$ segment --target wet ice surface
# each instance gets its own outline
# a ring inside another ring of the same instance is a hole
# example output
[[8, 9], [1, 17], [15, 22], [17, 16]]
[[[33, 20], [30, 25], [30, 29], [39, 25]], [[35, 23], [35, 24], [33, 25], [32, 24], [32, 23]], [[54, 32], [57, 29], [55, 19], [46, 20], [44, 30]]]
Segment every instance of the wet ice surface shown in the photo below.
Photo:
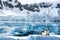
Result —
[[[55, 35], [59, 33], [57, 32], [60, 31], [55, 29], [58, 28], [56, 29], [60, 28], [59, 25], [60, 24], [55, 23], [51, 23], [47, 24], [49, 23], [46, 23], [42, 22], [44, 23], [36, 22], [38, 23], [30, 22], [25, 22], [13, 21], [9, 21], [11, 22], [7, 21], [1, 22], [0, 20], [0, 40], [60, 40], [60, 35]], [[44, 28], [46, 28], [47, 25], [49, 29], [50, 27], [49, 31], [50, 29], [50, 32], [54, 32], [52, 33], [48, 36], [41, 36], [40, 33]], [[25, 35], [28, 34], [30, 36]], [[30, 31], [29, 33], [27, 32]], [[54, 29], [53, 30], [53, 28], [54, 28]], [[34, 31], [31, 31], [32, 30]], [[36, 31], [37, 31], [37, 32], [36, 33]], [[35, 33], [32, 33], [33, 32]], [[32, 34], [34, 35], [31, 35]], [[37, 36], [37, 34], [38, 34], [38, 35]], [[22, 35], [24, 36], [21, 36]]]
[[[36, 22], [37, 23], [31, 22], [23, 22], [17, 21], [13, 21], [7, 22], [9, 21], [3, 21], [5, 22], [1, 22], [0, 25], [1, 26], [0, 29], [0, 35], [7, 35], [20, 36], [28, 36], [30, 34], [41, 34], [41, 30], [42, 31], [48, 26], [50, 33], [52, 32], [56, 34], [58, 34], [60, 32], [59, 28], [60, 28], [59, 26], [60, 24], [54, 23], [46, 23], [42, 22], [44, 23]], [[53, 30], [53, 28], [54, 28], [54, 29]], [[56, 29], [57, 29], [57, 30], [56, 31]]]
[[22, 37], [10, 36], [4, 36], [2, 37], [1, 35], [0, 40], [60, 40], [60, 37], [55, 36], [57, 35], [53, 36], [47, 36], [35, 35], [31, 35], [29, 36]]

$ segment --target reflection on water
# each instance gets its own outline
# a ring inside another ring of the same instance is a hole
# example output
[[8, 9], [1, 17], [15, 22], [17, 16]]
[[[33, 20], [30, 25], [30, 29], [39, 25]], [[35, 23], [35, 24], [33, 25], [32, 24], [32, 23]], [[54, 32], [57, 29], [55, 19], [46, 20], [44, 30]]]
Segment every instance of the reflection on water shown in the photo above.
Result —
[[8, 35], [21, 36], [28, 36], [30, 34], [41, 34], [42, 31], [46, 28], [48, 28], [50, 33], [52, 33], [52, 32], [56, 34], [59, 34], [60, 36], [60, 23], [56, 23], [52, 22], [51, 23], [39, 22], [25, 22], [15, 21], [11, 22], [13, 21], [2, 21], [4, 22], [0, 22], [0, 34], [3, 35], [3, 34], [6, 35], [7, 34]]

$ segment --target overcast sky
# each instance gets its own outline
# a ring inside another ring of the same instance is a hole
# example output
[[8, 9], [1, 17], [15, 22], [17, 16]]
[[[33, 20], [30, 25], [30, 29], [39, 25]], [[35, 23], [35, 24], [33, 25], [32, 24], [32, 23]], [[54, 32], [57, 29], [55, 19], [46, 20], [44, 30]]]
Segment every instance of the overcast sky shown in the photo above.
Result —
[[23, 4], [29, 3], [28, 4], [36, 3], [45, 2], [45, 1], [48, 2], [57, 2], [59, 0], [17, 0]]

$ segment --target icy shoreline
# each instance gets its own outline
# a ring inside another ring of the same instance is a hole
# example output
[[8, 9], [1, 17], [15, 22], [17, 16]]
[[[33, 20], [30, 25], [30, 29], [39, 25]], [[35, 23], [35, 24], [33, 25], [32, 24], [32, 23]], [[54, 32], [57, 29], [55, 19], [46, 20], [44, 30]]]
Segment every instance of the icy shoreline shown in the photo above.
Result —
[[[60, 35], [52, 35], [48, 36], [36, 35], [31, 35], [27, 36], [20, 37], [16, 36], [0, 36], [0, 39], [3, 40], [1, 39], [8, 40], [12, 39], [17, 40], [32, 40], [35, 39], [33, 40], [37, 39], [35, 40], [40, 39], [44, 39], [51, 40], [49, 39], [55, 40], [54, 39], [54, 38], [58, 40], [60, 40]], [[52, 38], [53, 38], [53, 39], [52, 39]]]

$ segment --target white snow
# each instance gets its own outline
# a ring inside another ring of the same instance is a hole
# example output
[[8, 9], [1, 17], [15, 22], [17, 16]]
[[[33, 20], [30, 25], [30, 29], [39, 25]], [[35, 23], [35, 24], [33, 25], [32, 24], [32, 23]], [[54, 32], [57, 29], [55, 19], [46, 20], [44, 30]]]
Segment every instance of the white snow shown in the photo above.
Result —
[[17, 0], [23, 4], [31, 4], [43, 2], [57, 2], [59, 0]]

